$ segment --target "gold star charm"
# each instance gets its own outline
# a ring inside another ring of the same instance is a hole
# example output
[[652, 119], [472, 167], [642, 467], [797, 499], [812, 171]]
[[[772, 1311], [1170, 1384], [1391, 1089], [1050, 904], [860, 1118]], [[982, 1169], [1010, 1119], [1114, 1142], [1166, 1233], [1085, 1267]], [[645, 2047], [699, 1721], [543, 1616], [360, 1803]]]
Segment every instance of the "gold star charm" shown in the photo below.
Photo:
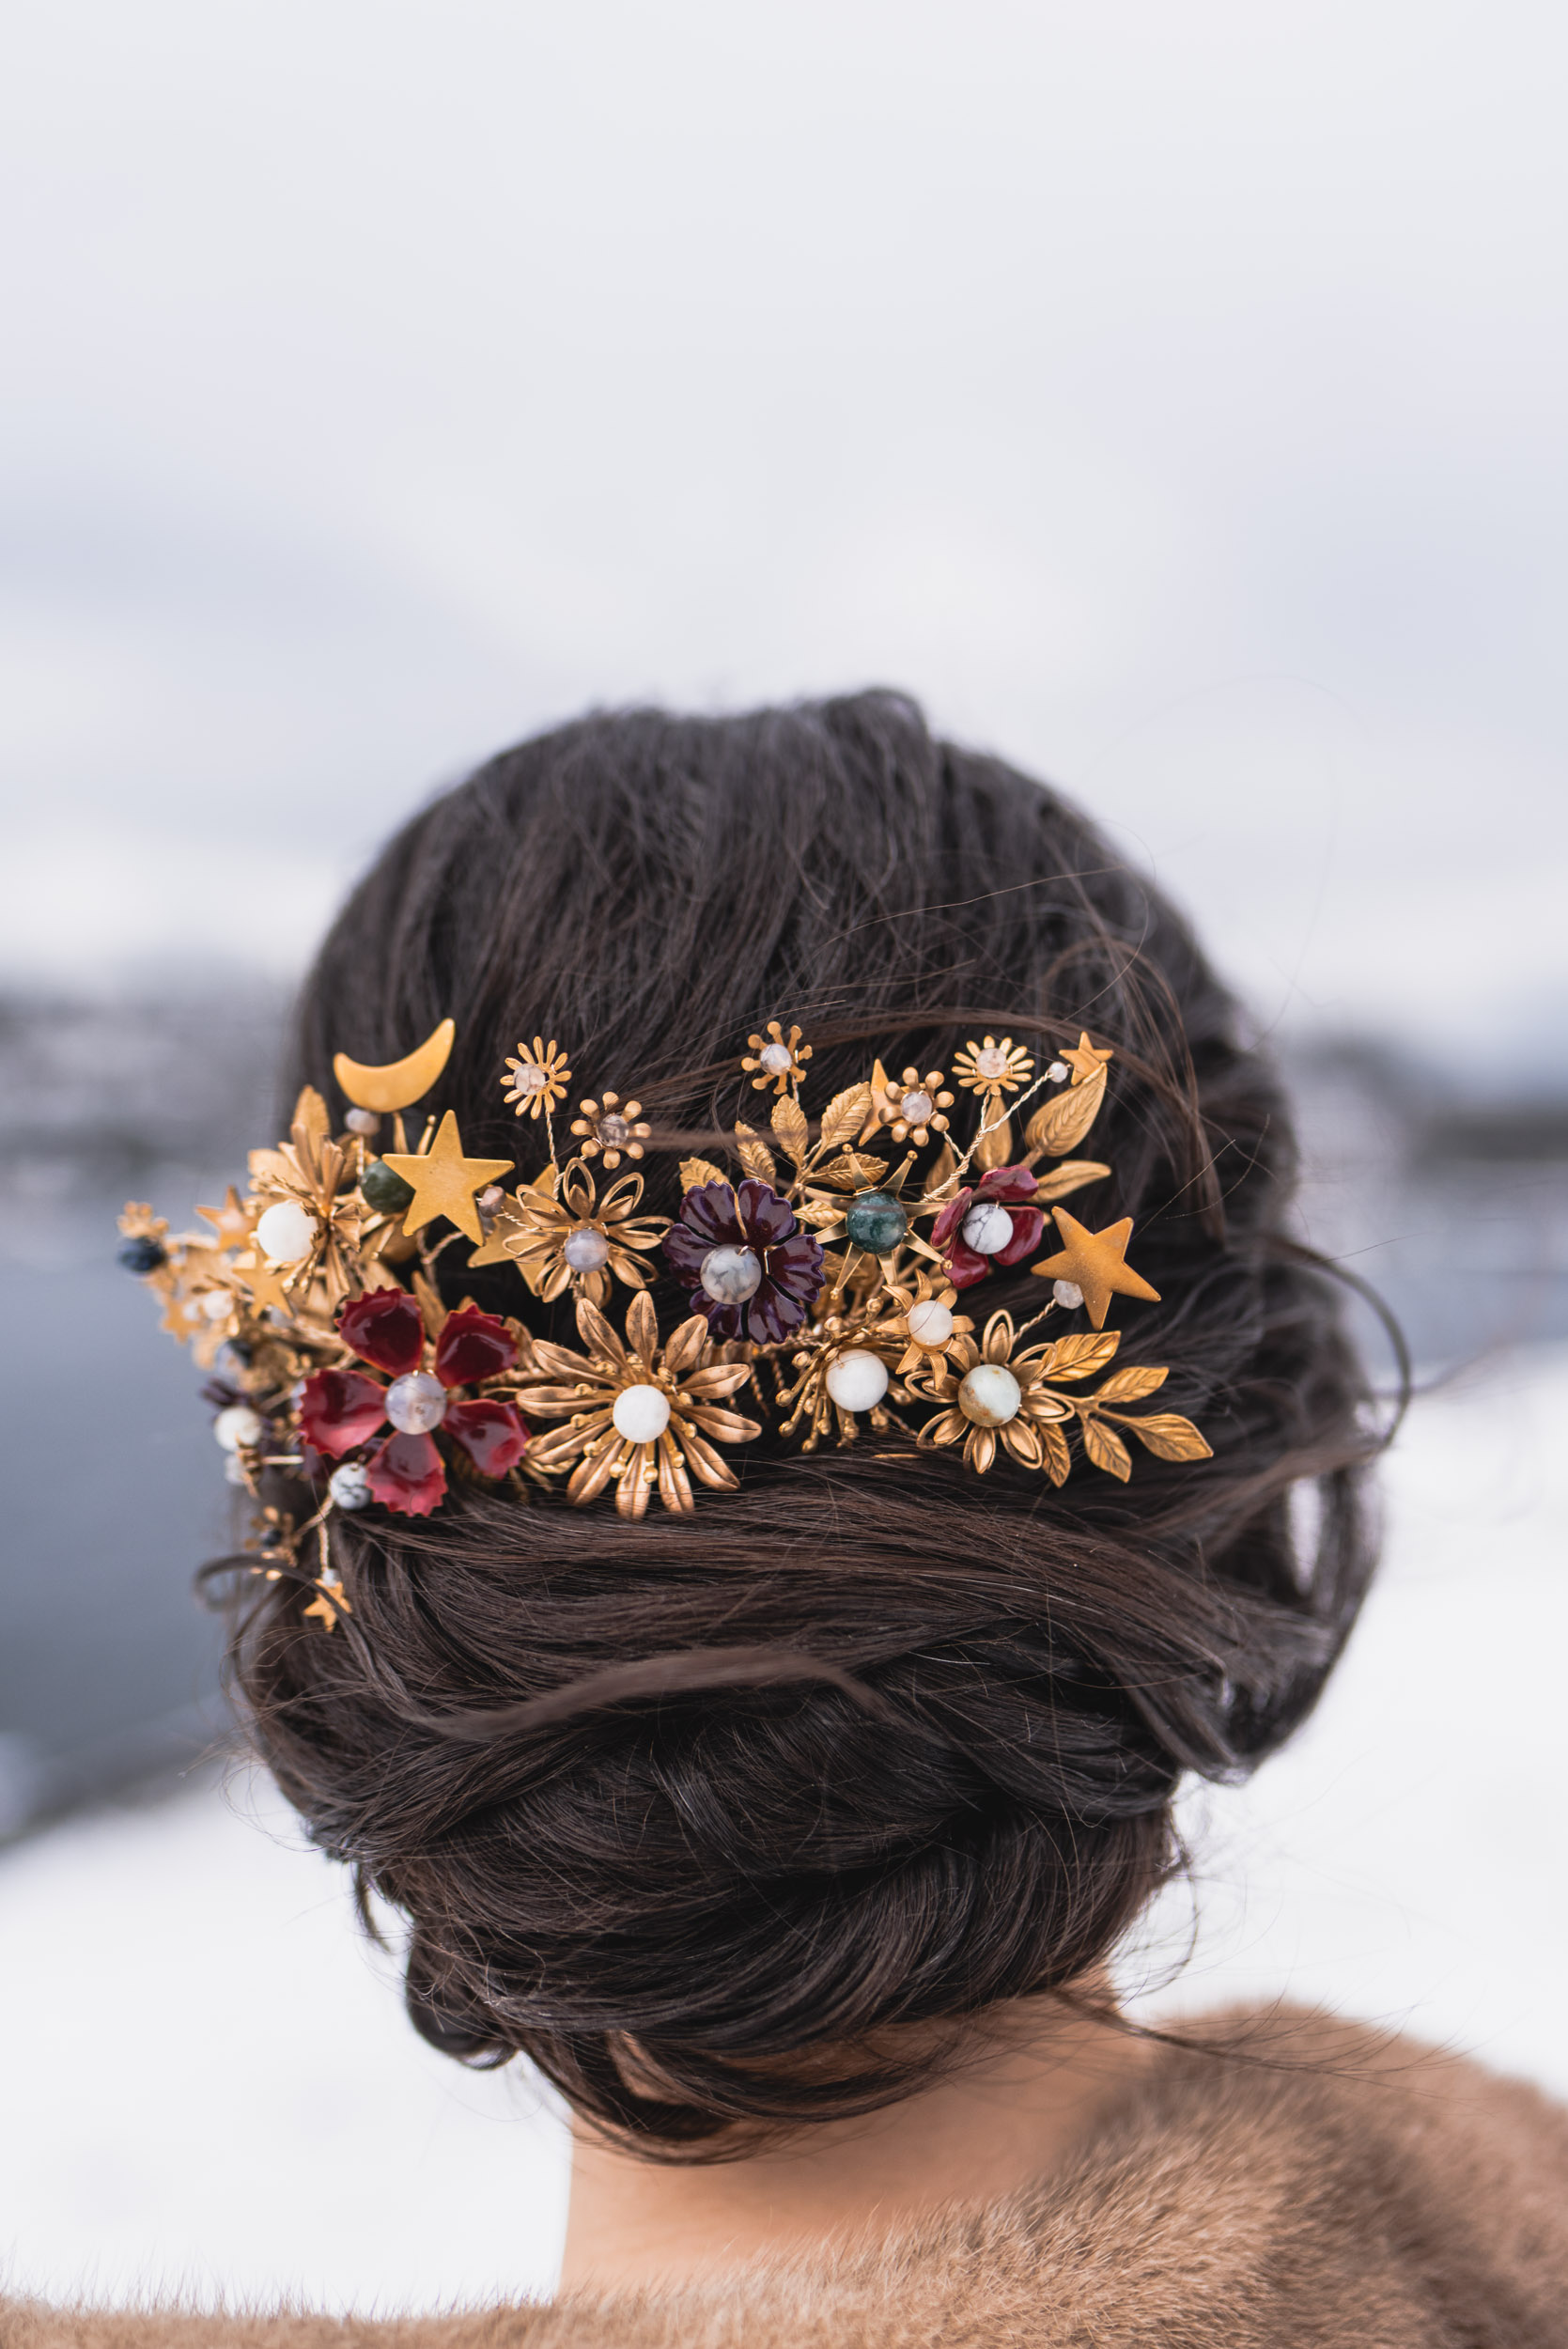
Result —
[[1098, 1233], [1092, 1233], [1060, 1206], [1051, 1211], [1065, 1246], [1061, 1252], [1031, 1268], [1034, 1275], [1072, 1283], [1080, 1290], [1094, 1327], [1102, 1330], [1113, 1293], [1151, 1301], [1159, 1301], [1159, 1293], [1125, 1263], [1125, 1252], [1134, 1225], [1128, 1217]]
[[214, 1226], [217, 1247], [222, 1249], [243, 1244], [250, 1237], [251, 1221], [249, 1209], [240, 1199], [232, 1182], [227, 1188], [225, 1201], [218, 1207], [198, 1206], [196, 1212]]
[[402, 1231], [409, 1236], [437, 1216], [444, 1216], [477, 1245], [484, 1237], [473, 1194], [513, 1169], [513, 1161], [464, 1158], [455, 1112], [446, 1111], [428, 1154], [384, 1153], [382, 1161], [412, 1186], [415, 1194], [407, 1210]]
[[1080, 1032], [1079, 1043], [1076, 1048], [1063, 1051], [1060, 1056], [1074, 1071], [1072, 1081], [1076, 1086], [1089, 1081], [1099, 1069], [1109, 1063], [1112, 1056], [1111, 1049], [1100, 1050], [1093, 1046], [1086, 1032]]
[[253, 1305], [257, 1312], [270, 1307], [287, 1314], [293, 1313], [293, 1302], [285, 1284], [285, 1272], [269, 1268], [257, 1248], [253, 1248], [246, 1255], [235, 1260], [235, 1272], [248, 1292]]

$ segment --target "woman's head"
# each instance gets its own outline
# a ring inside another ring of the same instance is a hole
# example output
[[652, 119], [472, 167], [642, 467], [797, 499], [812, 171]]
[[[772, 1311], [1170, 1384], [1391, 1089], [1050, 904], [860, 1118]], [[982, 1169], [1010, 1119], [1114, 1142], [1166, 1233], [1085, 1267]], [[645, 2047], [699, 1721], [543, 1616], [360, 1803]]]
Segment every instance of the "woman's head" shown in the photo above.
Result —
[[[678, 1518], [498, 1501], [464, 1484], [429, 1520], [334, 1520], [334, 1551], [354, 1610], [341, 1636], [322, 1637], [289, 1583], [270, 1586], [235, 1636], [233, 1675], [263, 1751], [318, 1841], [409, 1918], [408, 2005], [427, 2037], [476, 2061], [526, 2052], [579, 2108], [667, 2154], [729, 2148], [748, 2128], [849, 2110], [908, 2091], [998, 2001], [1073, 1983], [1100, 1965], [1174, 1863], [1171, 1803], [1180, 1775], [1238, 1776], [1281, 1744], [1312, 1706], [1354, 1618], [1372, 1563], [1357, 1486], [1369, 1444], [1364, 1381], [1340, 1325], [1334, 1288], [1288, 1238], [1293, 1143], [1278, 1087], [1182, 920], [1070, 805], [1000, 763], [934, 740], [908, 701], [880, 693], [728, 719], [596, 717], [504, 754], [400, 832], [337, 919], [303, 996], [297, 1074], [333, 1097], [332, 1054], [391, 1061], [452, 1014], [458, 1040], [431, 1105], [455, 1110], [471, 1153], [519, 1155], [498, 1079], [520, 1036], [569, 1038], [577, 1092], [635, 1094], [660, 1132], [716, 1139], [744, 1113], [735, 1071], [751, 1032], [780, 1014], [807, 1030], [820, 1097], [861, 1079], [870, 1058], [934, 1068], [983, 1027], [1060, 1049], [1085, 1028], [1115, 1055], [1094, 1148], [1115, 1170], [1094, 1193], [1095, 1222], [1134, 1218], [1139, 1266], [1161, 1297], [1118, 1315], [1133, 1359], [1171, 1364], [1171, 1404], [1200, 1421], [1215, 1456], [1194, 1467], [1141, 1457], [1129, 1483], [1079, 1473], [1061, 1490], [1001, 1461], [985, 1480], [897, 1439], [804, 1455], [769, 1434], [736, 1456], [741, 1486]], [[569, 1341], [566, 1309], [535, 1304], [511, 1266], [452, 1276], [458, 1294]], [[980, 1301], [1030, 1316], [1042, 1300], [1024, 1266], [992, 1273]], [[670, 1214], [680, 1197], [675, 1155], [647, 1159], [648, 1209]], [[1310, 1549], [1292, 1538], [1291, 1489], [1311, 1479], [1322, 1498]], [[654, 1290], [664, 1328], [690, 1309], [674, 1279]]]

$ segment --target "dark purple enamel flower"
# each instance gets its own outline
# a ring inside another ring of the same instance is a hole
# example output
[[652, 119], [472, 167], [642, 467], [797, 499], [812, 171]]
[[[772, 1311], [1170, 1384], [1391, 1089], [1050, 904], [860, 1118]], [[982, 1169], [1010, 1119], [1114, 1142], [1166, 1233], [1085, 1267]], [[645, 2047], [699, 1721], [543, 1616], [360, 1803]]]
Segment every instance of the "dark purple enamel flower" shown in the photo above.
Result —
[[824, 1283], [823, 1249], [801, 1229], [789, 1205], [767, 1183], [751, 1177], [734, 1188], [722, 1182], [698, 1185], [685, 1193], [678, 1218], [664, 1237], [663, 1251], [678, 1277], [692, 1292], [693, 1306], [705, 1314], [715, 1339], [777, 1343], [800, 1325]]

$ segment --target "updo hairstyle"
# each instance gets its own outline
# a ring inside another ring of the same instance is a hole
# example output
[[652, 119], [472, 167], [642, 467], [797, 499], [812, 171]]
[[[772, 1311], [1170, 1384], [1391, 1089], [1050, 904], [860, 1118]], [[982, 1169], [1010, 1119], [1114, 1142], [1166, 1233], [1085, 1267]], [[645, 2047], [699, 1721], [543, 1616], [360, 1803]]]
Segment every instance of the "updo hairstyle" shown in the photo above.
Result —
[[[934, 739], [909, 700], [874, 693], [733, 717], [597, 715], [505, 752], [404, 826], [346, 904], [303, 989], [295, 1072], [343, 1115], [332, 1054], [390, 1062], [453, 1015], [458, 1041], [430, 1106], [457, 1112], [466, 1149], [536, 1172], [543, 1143], [501, 1101], [503, 1060], [536, 1034], [568, 1045], [578, 1094], [636, 1094], [660, 1139], [719, 1156], [736, 1117], [756, 1114], [737, 1058], [768, 1017], [799, 1021], [814, 1046], [814, 1099], [886, 1066], [949, 1067], [954, 1050], [987, 1029], [1048, 1054], [1087, 1030], [1115, 1053], [1093, 1151], [1114, 1170], [1089, 1196], [1094, 1225], [1134, 1218], [1133, 1259], [1163, 1301], [1115, 1305], [1125, 1361], [1170, 1363], [1169, 1405], [1200, 1423], [1215, 1457], [1175, 1468], [1140, 1455], [1128, 1485], [1080, 1465], [1062, 1490], [1001, 1459], [984, 1480], [908, 1439], [801, 1454], [770, 1432], [737, 1455], [738, 1495], [699, 1493], [694, 1516], [624, 1521], [606, 1501], [574, 1511], [556, 1489], [527, 1507], [459, 1483], [431, 1518], [334, 1517], [331, 1550], [354, 1610], [330, 1636], [302, 1613], [308, 1591], [242, 1578], [229, 1672], [256, 1744], [315, 1841], [408, 1921], [407, 2006], [428, 2041], [480, 2064], [525, 2054], [578, 2110], [661, 2158], [722, 2158], [782, 2128], [886, 2104], [932, 2078], [992, 2004], [1075, 1983], [1106, 1958], [1178, 1861], [1171, 1803], [1183, 1774], [1239, 1780], [1301, 1724], [1349, 1632], [1374, 1563], [1360, 1479], [1376, 1437], [1334, 1283], [1289, 1234], [1296, 1146], [1277, 1080], [1182, 918], [1070, 803], [997, 760]], [[467, 1272], [458, 1247], [442, 1255], [443, 1289], [574, 1345], [569, 1301], [540, 1308], [511, 1266]], [[1031, 1317], [1045, 1300], [1024, 1265], [965, 1294], [966, 1310]], [[676, 1153], [646, 1159], [646, 1211], [676, 1209]], [[665, 1278], [653, 1292], [665, 1332], [690, 1307]]]

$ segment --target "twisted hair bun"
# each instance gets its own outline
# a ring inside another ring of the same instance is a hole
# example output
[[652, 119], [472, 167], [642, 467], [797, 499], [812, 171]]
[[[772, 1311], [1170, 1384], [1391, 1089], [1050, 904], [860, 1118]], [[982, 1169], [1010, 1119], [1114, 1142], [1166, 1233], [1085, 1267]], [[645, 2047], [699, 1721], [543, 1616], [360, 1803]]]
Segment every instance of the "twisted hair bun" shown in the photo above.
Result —
[[[1129, 1484], [1082, 1471], [1060, 1491], [1003, 1461], [982, 1482], [955, 1458], [864, 1442], [806, 1456], [768, 1436], [737, 1457], [742, 1486], [680, 1519], [499, 1501], [466, 1485], [429, 1520], [334, 1519], [334, 1551], [354, 1614], [324, 1638], [288, 1583], [264, 1586], [233, 1633], [231, 1676], [261, 1751], [317, 1841], [410, 1920], [407, 2002], [427, 2038], [471, 2061], [527, 2054], [578, 2108], [668, 2156], [724, 2150], [762, 2127], [872, 2107], [920, 2084], [991, 2002], [1072, 1983], [1106, 1956], [1174, 1863], [1171, 1801], [1181, 1774], [1242, 1775], [1303, 1720], [1350, 1628], [1373, 1563], [1358, 1486], [1368, 1450], [1365, 1380], [1343, 1331], [1334, 1285], [1288, 1237], [1294, 1144], [1278, 1084], [1181, 917], [1062, 799], [1000, 763], [937, 741], [908, 700], [877, 693], [737, 717], [598, 716], [508, 751], [419, 815], [385, 849], [334, 926], [303, 996], [297, 1076], [334, 1099], [332, 1052], [389, 1061], [452, 1012], [459, 1038], [432, 1106], [456, 1111], [472, 1153], [518, 1154], [497, 1080], [519, 1035], [569, 1038], [579, 1090], [634, 1092], [660, 1127], [713, 1131], [736, 1116], [735, 1057], [770, 1015], [801, 1021], [821, 1097], [861, 1077], [870, 1057], [936, 1067], [980, 1030], [1070, 1042], [1081, 1022], [1116, 1053], [1094, 1147], [1115, 1171], [1094, 1192], [1095, 1222], [1135, 1218], [1138, 1265], [1164, 1299], [1120, 1310], [1125, 1359], [1171, 1363], [1170, 1404], [1201, 1423], [1215, 1457], [1177, 1468], [1141, 1455]], [[456, 1265], [448, 1289], [571, 1343], [566, 1312], [534, 1306], [509, 1267], [469, 1275]], [[966, 1301], [1028, 1317], [1041, 1301], [1023, 1267]], [[1320, 1488], [1313, 1548], [1296, 1546], [1286, 1500], [1301, 1479]], [[673, 1213], [679, 1193], [673, 1158], [647, 1160], [649, 1210]], [[673, 1281], [654, 1292], [666, 1329], [687, 1309]]]

